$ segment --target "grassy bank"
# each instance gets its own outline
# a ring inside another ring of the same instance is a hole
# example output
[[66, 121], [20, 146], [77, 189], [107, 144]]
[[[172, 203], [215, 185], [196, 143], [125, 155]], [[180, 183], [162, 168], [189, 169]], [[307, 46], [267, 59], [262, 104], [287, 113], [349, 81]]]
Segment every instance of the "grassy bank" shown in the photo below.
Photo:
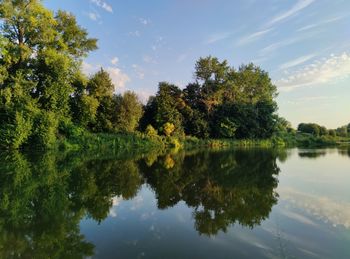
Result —
[[341, 137], [333, 136], [315, 136], [308, 134], [298, 133], [293, 134], [279, 134], [272, 137], [268, 139], [246, 139], [242, 140], [232, 139], [201, 139], [190, 137], [186, 137], [184, 143], [186, 148], [205, 147], [215, 148], [226, 147], [305, 147], [303, 148], [310, 147], [310, 148], [317, 147], [332, 147], [346, 145], [350, 145], [350, 138]]
[[[61, 128], [57, 143], [50, 149], [57, 149], [63, 151], [91, 151], [119, 153], [121, 152], [134, 153], [144, 153], [153, 150], [161, 150], [186, 148], [184, 149], [206, 148], [217, 149], [235, 147], [326, 147], [331, 147], [343, 145], [349, 145], [350, 139], [346, 138], [330, 136], [329, 135], [317, 137], [310, 134], [300, 133], [288, 133], [278, 134], [268, 139], [246, 139], [242, 140], [232, 139], [201, 139], [189, 136], [180, 138], [155, 135], [149, 135], [138, 132], [125, 134], [119, 133], [92, 133], [80, 127], [70, 125], [69, 127]], [[32, 146], [28, 146], [23, 149], [29, 150], [40, 149]]]

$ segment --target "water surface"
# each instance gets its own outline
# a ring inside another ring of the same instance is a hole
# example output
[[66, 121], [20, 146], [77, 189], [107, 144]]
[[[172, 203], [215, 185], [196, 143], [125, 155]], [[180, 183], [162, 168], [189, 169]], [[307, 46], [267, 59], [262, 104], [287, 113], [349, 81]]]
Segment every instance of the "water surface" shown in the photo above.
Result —
[[337, 149], [303, 150], [240, 149], [220, 151], [201, 150], [188, 152], [152, 153], [141, 155], [50, 153], [32, 155], [17, 153], [2, 154], [0, 160], [0, 258], [9, 258], [212, 258], [350, 258], [350, 148]]

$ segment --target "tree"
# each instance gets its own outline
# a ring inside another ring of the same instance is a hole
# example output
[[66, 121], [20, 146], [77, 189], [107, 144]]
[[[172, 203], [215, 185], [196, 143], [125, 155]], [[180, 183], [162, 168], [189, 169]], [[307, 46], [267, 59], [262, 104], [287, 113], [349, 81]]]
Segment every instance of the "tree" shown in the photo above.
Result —
[[336, 129], [337, 135], [343, 137], [347, 137], [348, 135], [348, 128], [347, 126], [343, 126], [341, 127], [340, 127]]
[[137, 96], [134, 92], [128, 91], [121, 96], [115, 97], [116, 101], [116, 112], [115, 110], [116, 117], [115, 126], [118, 131], [125, 132], [134, 132], [137, 127], [138, 127], [140, 119], [143, 113], [143, 109], [142, 105]]
[[183, 117], [180, 111], [184, 108], [185, 104], [182, 98], [182, 91], [176, 86], [165, 82], [161, 82], [157, 93], [155, 97], [151, 98], [150, 99], [145, 109], [145, 116], [150, 119], [143, 119], [143, 124], [147, 123], [152, 125], [160, 132], [165, 132], [163, 127], [165, 123], [170, 123], [174, 125], [175, 129], [175, 134], [179, 135], [183, 135]]
[[[88, 38], [87, 32], [78, 26], [74, 16], [66, 12], [60, 11], [55, 15], [44, 7], [40, 1], [34, 0], [24, 0], [20, 1], [4, 0], [0, 2], [0, 17], [1, 21], [0, 38], [1, 49], [0, 54], [0, 109], [1, 131], [8, 131], [15, 122], [15, 118], [21, 116], [29, 128], [37, 129], [29, 133], [38, 136], [47, 136], [53, 134], [49, 141], [41, 141], [42, 146], [48, 144], [56, 139], [57, 128], [44, 129], [41, 123], [47, 126], [54, 127], [57, 123], [50, 119], [52, 123], [44, 122], [41, 117], [45, 114], [55, 114], [49, 116], [58, 120], [70, 118], [70, 99], [74, 92], [72, 84], [76, 75], [79, 71], [82, 57], [86, 56], [88, 52], [96, 49], [96, 39]], [[31, 137], [22, 135], [20, 145], [26, 144]], [[15, 143], [8, 139], [4, 139], [5, 143]], [[42, 132], [37, 132], [41, 128]]]
[[306, 133], [311, 134], [317, 136], [321, 135], [320, 134], [320, 126], [314, 123], [300, 123], [298, 126], [298, 131], [303, 132], [301, 133]]
[[336, 130], [332, 129], [329, 130], [329, 135], [333, 137], [337, 136]]
[[250, 103], [254, 104], [258, 102], [273, 102], [274, 98], [277, 97], [277, 89], [275, 85], [273, 85], [268, 73], [252, 63], [240, 66], [238, 71], [233, 73], [233, 80], [235, 87], [228, 90], [232, 90], [237, 94], [230, 94], [236, 97], [236, 102]]

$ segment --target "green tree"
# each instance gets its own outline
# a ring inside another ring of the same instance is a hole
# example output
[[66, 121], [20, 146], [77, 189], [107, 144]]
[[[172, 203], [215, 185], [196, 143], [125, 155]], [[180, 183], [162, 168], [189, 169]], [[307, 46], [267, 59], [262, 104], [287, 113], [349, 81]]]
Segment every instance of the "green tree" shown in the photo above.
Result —
[[115, 110], [116, 116], [115, 126], [118, 131], [125, 132], [134, 132], [138, 126], [143, 113], [143, 107], [136, 94], [130, 91], [126, 91], [122, 96], [116, 98], [116, 112]]
[[165, 82], [161, 82], [157, 93], [155, 97], [151, 98], [150, 99], [145, 109], [145, 116], [150, 119], [143, 120], [143, 126], [146, 123], [153, 125], [159, 132], [164, 132], [163, 128], [164, 124], [168, 122], [173, 124], [175, 127], [175, 135], [183, 135], [183, 117], [180, 110], [184, 109], [185, 103], [182, 98], [182, 91], [176, 86]]
[[93, 96], [98, 99], [102, 99], [104, 97], [112, 97], [115, 89], [115, 87], [109, 75], [109, 73], [101, 68], [98, 72], [93, 75], [90, 79], [87, 86], [87, 91], [89, 95]]
[[[5, 131], [12, 126], [16, 114], [22, 114], [23, 119], [27, 120], [26, 124], [34, 123], [33, 128], [41, 128], [41, 119], [37, 117], [47, 113], [53, 113], [56, 119], [66, 119], [70, 114], [70, 98], [74, 93], [72, 83], [80, 68], [81, 60], [90, 51], [96, 49], [96, 40], [89, 38], [86, 31], [77, 25], [75, 17], [67, 12], [59, 11], [56, 15], [44, 7], [40, 1], [34, 0], [2, 0], [0, 4], [0, 17], [1, 21], [0, 38], [1, 51], [0, 56], [1, 67], [0, 72], [0, 116], [2, 127]], [[19, 138], [23, 140], [30, 139], [24, 136]], [[51, 141], [44, 141], [40, 144], [51, 143]], [[51, 129], [46, 132], [57, 132]], [[27, 143], [24, 141], [21, 145]], [[56, 139], [55, 135], [52, 139]]]
[[92, 127], [94, 131], [101, 132], [112, 132], [114, 129], [113, 122], [113, 118], [116, 111], [115, 109], [116, 105], [115, 99], [113, 96], [115, 87], [109, 75], [109, 73], [101, 68], [101, 69], [90, 78], [87, 84], [86, 91], [88, 95], [92, 97], [97, 99], [99, 103], [96, 113], [96, 117], [95, 122]]

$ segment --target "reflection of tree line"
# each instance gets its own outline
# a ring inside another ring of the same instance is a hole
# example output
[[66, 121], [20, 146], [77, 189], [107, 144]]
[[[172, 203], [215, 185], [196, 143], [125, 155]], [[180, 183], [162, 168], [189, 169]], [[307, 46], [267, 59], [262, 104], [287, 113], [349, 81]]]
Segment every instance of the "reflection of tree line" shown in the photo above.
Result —
[[158, 202], [158, 207], [162, 209], [173, 206], [182, 200], [189, 206], [194, 208], [195, 227], [199, 233], [212, 235], [221, 230], [225, 231], [228, 226], [237, 222], [244, 226], [253, 227], [269, 216], [272, 207], [277, 201], [277, 194], [274, 190], [277, 186], [278, 182], [276, 177], [279, 171], [276, 162], [276, 153], [265, 150], [238, 150], [214, 153], [204, 152], [187, 156], [174, 156], [175, 164], [171, 169], [167, 169], [166, 164], [161, 160], [156, 161], [151, 167], [141, 166], [148, 183], [155, 191]]
[[338, 153], [342, 155], [350, 157], [350, 147], [348, 144], [347, 146], [341, 147], [338, 148]]
[[[314, 159], [326, 156], [332, 149], [309, 149], [307, 150], [300, 150], [298, 151], [298, 155], [301, 159], [302, 158]], [[350, 147], [349, 145], [346, 145], [338, 147], [335, 149], [332, 150], [334, 151], [341, 155], [350, 157]]]
[[0, 161], [0, 258], [18, 257], [39, 258], [45, 257], [80, 258], [93, 254], [93, 245], [85, 241], [80, 233], [79, 221], [86, 216], [100, 222], [107, 217], [112, 205], [112, 197], [119, 196], [128, 199], [134, 198], [145, 181], [154, 190], [159, 208], [162, 209], [173, 206], [183, 199], [194, 211], [195, 227], [199, 233], [212, 235], [221, 230], [225, 231], [231, 224], [238, 223], [244, 226], [253, 227], [269, 216], [272, 207], [277, 201], [277, 194], [274, 190], [277, 186], [277, 176], [279, 169], [276, 164], [277, 153], [269, 150], [259, 150], [251, 151], [238, 150], [211, 153], [207, 152], [195, 153], [184, 156], [184, 153], [160, 155], [155, 153], [136, 159], [96, 158], [91, 159], [86, 156], [55, 154], [50, 153], [36, 156], [28, 156], [18, 153], [2, 155]]

